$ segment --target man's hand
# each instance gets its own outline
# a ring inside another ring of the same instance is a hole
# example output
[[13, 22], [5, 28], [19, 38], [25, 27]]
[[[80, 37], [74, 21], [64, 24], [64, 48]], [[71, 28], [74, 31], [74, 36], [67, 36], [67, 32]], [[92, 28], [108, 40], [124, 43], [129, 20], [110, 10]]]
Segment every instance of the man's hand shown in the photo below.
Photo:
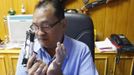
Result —
[[[34, 53], [29, 59], [27, 65], [27, 69], [28, 75], [62, 75], [62, 69], [61, 71], [62, 64], [64, 60], [66, 53], [66, 51], [63, 44], [60, 44], [58, 41], [56, 49], [56, 60], [55, 58], [53, 62], [52, 60], [52, 62], [49, 66], [46, 64], [41, 60], [36, 60], [36, 54]], [[34, 64], [32, 63], [35, 62]]]
[[66, 54], [66, 51], [64, 45], [59, 42], [57, 44], [56, 53], [56, 57], [55, 62], [60, 65], [62, 65], [63, 62]]
[[52, 62], [48, 68], [47, 73], [47, 75], [62, 75], [62, 69], [61, 71], [62, 64], [64, 61], [64, 59], [66, 55], [66, 51], [64, 45], [59, 42], [57, 43], [56, 52], [56, 59], [53, 61]]
[[[36, 60], [36, 54], [34, 53], [29, 59], [27, 65], [27, 69], [28, 75], [45, 75], [47, 71], [48, 65], [47, 65], [41, 60]], [[34, 64], [34, 62], [35, 62], [35, 63]]]

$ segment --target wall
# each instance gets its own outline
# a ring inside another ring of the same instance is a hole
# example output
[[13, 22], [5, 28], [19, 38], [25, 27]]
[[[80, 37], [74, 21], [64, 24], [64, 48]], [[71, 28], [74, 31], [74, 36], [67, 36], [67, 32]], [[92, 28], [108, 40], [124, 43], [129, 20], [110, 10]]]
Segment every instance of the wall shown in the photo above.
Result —
[[[112, 2], [106, 5], [106, 4], [94, 8], [89, 10], [90, 11], [89, 15], [93, 20], [95, 28], [97, 32], [97, 37], [99, 40], [103, 40], [106, 38], [104, 37], [110, 36], [111, 33], [121, 33], [125, 34], [128, 38], [130, 40], [134, 43], [134, 20], [133, 22], [134, 16], [134, 4], [134, 0], [115, 0], [115, 2]], [[6, 16], [8, 11], [10, 7], [14, 8], [17, 12], [19, 14], [20, 14], [21, 4], [21, 0], [1, 0], [0, 5], [0, 34], [0, 38], [4, 39], [4, 35], [7, 34], [5, 27], [3, 23], [3, 16]], [[69, 0], [67, 4], [66, 3], [66, 8], [71, 8], [80, 9], [83, 5], [82, 0]], [[24, 0], [24, 3], [27, 10], [27, 14], [29, 14], [33, 12], [34, 6], [37, 2], [39, 0]], [[90, 0], [91, 3], [94, 0]]]

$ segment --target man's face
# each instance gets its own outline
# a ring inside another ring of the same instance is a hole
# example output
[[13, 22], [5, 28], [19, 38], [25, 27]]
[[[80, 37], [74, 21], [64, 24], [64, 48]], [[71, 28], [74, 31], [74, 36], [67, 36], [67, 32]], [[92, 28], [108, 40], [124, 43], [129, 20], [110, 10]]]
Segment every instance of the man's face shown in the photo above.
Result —
[[[66, 25], [65, 21], [64, 19], [60, 20], [54, 15], [54, 12], [55, 10], [52, 5], [48, 4], [45, 8], [40, 8], [36, 9], [33, 15], [33, 26], [34, 24], [37, 28], [37, 31], [36, 29], [35, 33], [39, 41], [42, 46], [47, 48], [50, 49], [55, 49], [56, 47], [56, 43], [59, 41], [61, 41], [63, 36]], [[50, 26], [53, 25], [53, 27]]]

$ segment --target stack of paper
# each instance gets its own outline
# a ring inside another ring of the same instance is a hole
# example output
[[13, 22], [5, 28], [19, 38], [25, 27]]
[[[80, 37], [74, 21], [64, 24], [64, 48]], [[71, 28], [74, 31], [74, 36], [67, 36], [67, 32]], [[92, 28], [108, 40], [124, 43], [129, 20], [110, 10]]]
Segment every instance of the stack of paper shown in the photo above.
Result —
[[95, 42], [95, 45], [97, 49], [101, 52], [108, 51], [116, 51], [116, 48], [107, 37], [104, 41], [99, 41]]

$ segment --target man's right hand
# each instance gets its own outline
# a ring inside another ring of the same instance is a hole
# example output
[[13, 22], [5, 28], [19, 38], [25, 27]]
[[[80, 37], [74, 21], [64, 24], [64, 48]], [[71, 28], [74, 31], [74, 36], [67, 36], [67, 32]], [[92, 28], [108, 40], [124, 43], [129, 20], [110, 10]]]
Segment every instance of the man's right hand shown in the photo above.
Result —
[[[36, 60], [36, 54], [34, 52], [33, 54], [29, 59], [27, 65], [27, 69], [28, 75], [45, 75], [47, 71], [48, 65], [46, 64], [41, 60]], [[34, 62], [36, 63], [33, 63]]]

